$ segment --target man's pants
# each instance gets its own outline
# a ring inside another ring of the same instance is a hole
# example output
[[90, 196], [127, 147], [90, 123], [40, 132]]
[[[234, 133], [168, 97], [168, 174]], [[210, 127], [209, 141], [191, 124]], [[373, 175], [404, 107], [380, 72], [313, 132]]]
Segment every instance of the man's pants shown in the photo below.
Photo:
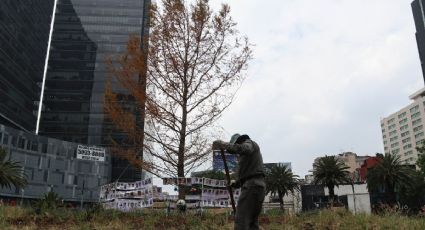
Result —
[[236, 212], [235, 223], [235, 230], [249, 230], [253, 229], [254, 230], [259, 229], [258, 217], [261, 212], [262, 206], [264, 200], [265, 194], [265, 187], [261, 186], [255, 186], [243, 186], [241, 189], [241, 194], [239, 198]]

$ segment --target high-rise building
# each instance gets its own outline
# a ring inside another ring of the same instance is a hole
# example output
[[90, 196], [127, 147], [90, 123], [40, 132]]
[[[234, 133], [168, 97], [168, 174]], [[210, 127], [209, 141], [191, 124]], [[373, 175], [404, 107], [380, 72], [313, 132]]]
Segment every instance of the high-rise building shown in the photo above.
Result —
[[[52, 38], [43, 102], [43, 109], [40, 117], [39, 134], [64, 140], [91, 145], [106, 146], [110, 143], [110, 136], [113, 131], [113, 125], [106, 121], [103, 107], [105, 85], [108, 75], [107, 58], [123, 54], [126, 50], [129, 35], [144, 36], [148, 33], [147, 19], [150, 0], [58, 0]], [[130, 181], [140, 179], [141, 172], [128, 167], [128, 163], [115, 158], [113, 162], [112, 178]]]
[[419, 55], [424, 79], [425, 79], [425, 15], [424, 11], [425, 7], [425, 0], [414, 0], [411, 4], [415, 23], [416, 31], [416, 38]]
[[[33, 133], [36, 129], [38, 109], [44, 73], [54, 9], [55, 0], [0, 0], [0, 147], [6, 151], [8, 160], [18, 161], [29, 183], [24, 188], [6, 187], [0, 188], [0, 196], [13, 199], [20, 198], [26, 198], [30, 199], [41, 198], [49, 191], [53, 191], [66, 201], [78, 201], [82, 200], [93, 202], [98, 201], [99, 186], [109, 182], [111, 178], [111, 159], [107, 149], [90, 147], [53, 138], [38, 136]], [[102, 159], [83, 159], [81, 152], [103, 155]]]
[[40, 84], [43, 78], [43, 72], [48, 43], [54, 0], [1, 0], [0, 3], [0, 123], [23, 130], [32, 132], [36, 130], [37, 109], [35, 104], [39, 99], [39, 94], [41, 89]]
[[418, 157], [418, 153], [416, 149], [417, 146], [421, 146], [421, 144], [425, 139], [424, 127], [425, 125], [425, 88], [424, 87], [409, 97], [413, 102], [400, 110], [392, 114], [385, 118], [381, 119], [381, 127], [385, 154], [394, 154], [399, 155], [402, 161], [407, 164], [415, 164]]

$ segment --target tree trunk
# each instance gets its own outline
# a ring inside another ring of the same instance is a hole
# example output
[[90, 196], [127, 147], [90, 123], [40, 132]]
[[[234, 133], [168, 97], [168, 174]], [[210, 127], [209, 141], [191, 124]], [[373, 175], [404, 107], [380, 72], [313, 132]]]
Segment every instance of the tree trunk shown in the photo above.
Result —
[[334, 186], [332, 185], [328, 185], [329, 193], [330, 202], [331, 208], [333, 207], [334, 203], [334, 196], [335, 198], [334, 191]]
[[[178, 177], [185, 177], [184, 173], [185, 151], [186, 136], [187, 120], [187, 90], [184, 90], [183, 97], [184, 98], [182, 108], [182, 121], [180, 133], [180, 139], [178, 153], [178, 166], [177, 164]], [[185, 196], [184, 185], [179, 185], [179, 196], [178, 194], [179, 199], [185, 199]]]
[[390, 183], [387, 183], [386, 187], [387, 191], [386, 190], [387, 197], [387, 201], [389, 204], [393, 204], [396, 203], [396, 195], [394, 190], [394, 186], [391, 186]]
[[284, 208], [283, 195], [281, 191], [279, 190], [278, 189], [278, 194], [280, 206], [281, 209], [284, 213]]

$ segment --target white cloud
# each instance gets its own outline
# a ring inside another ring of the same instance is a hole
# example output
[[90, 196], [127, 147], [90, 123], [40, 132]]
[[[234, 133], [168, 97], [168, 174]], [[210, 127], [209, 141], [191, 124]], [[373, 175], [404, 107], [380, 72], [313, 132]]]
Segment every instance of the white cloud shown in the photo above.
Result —
[[[326, 154], [336, 154], [342, 151], [353, 151], [359, 154], [372, 154], [383, 151], [379, 120], [409, 103], [408, 96], [423, 85], [418, 54], [416, 46], [414, 23], [409, 1], [391, 0], [323, 0], [319, 1], [303, 0], [270, 0], [266, 1], [248, 0], [228, 0], [234, 18], [242, 34], [246, 34], [254, 45], [254, 59], [250, 64], [247, 80], [239, 91], [233, 104], [224, 114], [220, 122], [227, 132], [228, 137], [235, 132], [247, 133], [260, 144], [265, 162], [282, 161], [291, 161], [295, 172], [303, 176], [310, 169], [314, 158]], [[211, 1], [215, 7], [222, 1]]]

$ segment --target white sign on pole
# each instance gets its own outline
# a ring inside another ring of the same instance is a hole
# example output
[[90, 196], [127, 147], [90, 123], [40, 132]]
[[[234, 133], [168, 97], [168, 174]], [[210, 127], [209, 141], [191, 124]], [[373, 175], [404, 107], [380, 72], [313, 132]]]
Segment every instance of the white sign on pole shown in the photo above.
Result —
[[105, 148], [97, 147], [92, 146], [92, 147], [82, 145], [78, 145], [77, 150], [77, 159], [87, 160], [96, 161], [105, 161]]

